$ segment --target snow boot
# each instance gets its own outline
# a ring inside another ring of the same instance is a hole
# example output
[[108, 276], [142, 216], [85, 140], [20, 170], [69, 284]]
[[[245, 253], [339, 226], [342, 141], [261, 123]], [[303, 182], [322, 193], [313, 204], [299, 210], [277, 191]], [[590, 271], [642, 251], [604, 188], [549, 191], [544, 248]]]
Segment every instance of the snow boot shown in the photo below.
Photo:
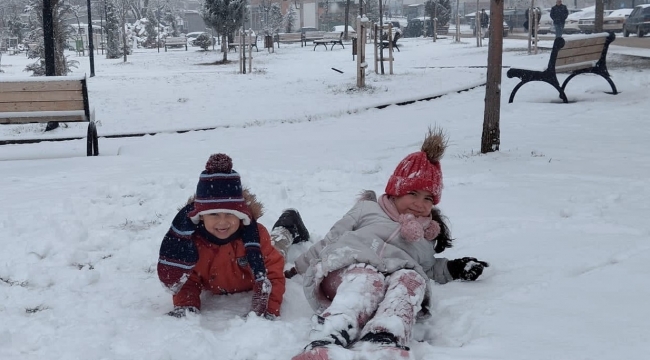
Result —
[[297, 210], [293, 209], [285, 209], [276, 222], [273, 226], [273, 230], [279, 227], [283, 227], [289, 231], [292, 237], [292, 243], [297, 243], [307, 241], [309, 240], [309, 233], [303, 222], [301, 217]]
[[409, 347], [399, 344], [396, 337], [392, 334], [387, 332], [381, 332], [377, 333], [369, 333], [365, 335], [357, 342], [352, 346], [352, 350], [357, 353], [355, 360], [413, 360], [414, 358], [409, 351]]

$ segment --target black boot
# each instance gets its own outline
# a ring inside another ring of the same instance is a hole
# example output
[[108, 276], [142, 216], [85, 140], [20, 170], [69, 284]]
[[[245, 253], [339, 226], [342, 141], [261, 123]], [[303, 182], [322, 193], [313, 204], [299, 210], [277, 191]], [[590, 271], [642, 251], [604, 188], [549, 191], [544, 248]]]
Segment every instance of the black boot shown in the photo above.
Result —
[[378, 333], [369, 333], [363, 336], [359, 341], [371, 342], [377, 344], [386, 345], [409, 351], [409, 347], [399, 344], [396, 337], [392, 334], [387, 332], [380, 332]]
[[291, 234], [293, 238], [293, 244], [309, 240], [309, 233], [302, 220], [300, 215], [297, 210], [293, 209], [285, 209], [281, 215], [272, 228], [282, 227], [286, 228]]

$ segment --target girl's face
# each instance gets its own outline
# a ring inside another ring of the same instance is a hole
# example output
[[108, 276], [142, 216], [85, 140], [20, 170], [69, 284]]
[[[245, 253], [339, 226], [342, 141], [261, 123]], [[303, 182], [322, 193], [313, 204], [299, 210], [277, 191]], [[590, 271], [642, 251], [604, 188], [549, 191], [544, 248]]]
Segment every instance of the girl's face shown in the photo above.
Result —
[[239, 229], [240, 223], [240, 219], [236, 215], [229, 213], [215, 213], [213, 214], [205, 214], [200, 217], [207, 231], [214, 236], [220, 239], [226, 239], [235, 233]]
[[431, 192], [424, 190], [414, 190], [416, 191], [411, 191], [404, 195], [394, 198], [394, 203], [400, 215], [401, 214], [411, 214], [420, 217], [429, 217], [434, 204], [433, 201], [433, 195]]

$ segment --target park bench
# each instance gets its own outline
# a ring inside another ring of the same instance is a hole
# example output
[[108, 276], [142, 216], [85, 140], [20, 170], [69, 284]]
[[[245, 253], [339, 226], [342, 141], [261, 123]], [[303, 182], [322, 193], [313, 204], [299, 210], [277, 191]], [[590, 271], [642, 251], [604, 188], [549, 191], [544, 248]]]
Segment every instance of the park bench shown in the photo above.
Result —
[[[401, 33], [396, 33], [393, 37], [392, 44], [392, 46], [395, 50], [396, 48], [398, 52], [400, 51], [397, 42], [401, 37]], [[385, 49], [389, 48], [390, 44], [391, 43], [387, 40], [382, 40], [382, 42], [380, 44], [383, 49]]]
[[300, 42], [302, 47], [304, 43], [304, 37], [302, 33], [279, 33], [276, 37], [276, 41], [278, 45], [278, 49], [280, 47], [279, 43], [287, 43]]
[[323, 45], [327, 50], [327, 45], [331, 44], [331, 50], [333, 50], [333, 47], [337, 44], [341, 45], [344, 49], [343, 41], [342, 43], [343, 32], [326, 32], [321, 39], [313, 40], [314, 48], [314, 52], [318, 45]]
[[257, 35], [250, 35], [252, 36], [244, 35], [236, 35], [234, 36], [233, 37], [233, 41], [228, 43], [228, 50], [234, 50], [236, 53], [238, 47], [243, 43], [246, 45], [250, 45], [251, 49], [252, 48], [254, 47], [258, 52], [259, 50], [257, 46]]
[[[557, 89], [564, 103], [568, 102], [565, 92], [568, 82], [574, 77], [581, 74], [589, 73], [602, 76], [611, 86], [612, 94], [618, 94], [616, 87], [611, 79], [606, 66], [606, 57], [609, 44], [615, 40], [615, 33], [599, 33], [568, 40], [561, 38], [555, 38], [547, 68], [543, 70], [537, 70], [518, 68], [510, 68], [507, 73], [508, 78], [516, 77], [521, 79], [512, 92], [509, 99], [509, 103], [513, 102], [516, 93], [524, 84], [534, 81], [540, 81], [548, 83]], [[567, 79], [560, 85], [556, 73], [570, 73]]]
[[166, 37], [164, 41], [165, 47], [165, 51], [167, 51], [168, 47], [183, 47], [184, 45], [186, 52], [188, 49], [187, 42], [187, 38], [185, 37]]
[[312, 41], [322, 39], [325, 35], [326, 31], [306, 31], [303, 38], [306, 46], [307, 41]]
[[89, 122], [87, 133], [87, 156], [98, 156], [98, 139], [94, 117], [94, 111], [90, 110], [86, 78], [76, 78], [60, 76], [55, 77], [36, 78], [0, 81], [0, 124], [13, 124], [63, 122]]

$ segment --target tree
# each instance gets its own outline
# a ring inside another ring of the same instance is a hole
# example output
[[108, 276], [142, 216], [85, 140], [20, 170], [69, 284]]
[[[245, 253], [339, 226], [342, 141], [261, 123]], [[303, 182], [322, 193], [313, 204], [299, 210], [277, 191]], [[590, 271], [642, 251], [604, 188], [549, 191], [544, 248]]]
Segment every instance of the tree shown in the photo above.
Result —
[[147, 14], [145, 27], [146, 33], [145, 47], [150, 48], [155, 47], [157, 44], [158, 30], [159, 32], [158, 26], [158, 22], [154, 13], [152, 10], [148, 10]]
[[[72, 11], [71, 6], [59, 0], [50, 0], [53, 17], [53, 21], [55, 68], [55, 75], [60, 76], [67, 75], [72, 67], [77, 67], [78, 62], [74, 60], [68, 60], [64, 53], [67, 44], [66, 42], [72, 31], [71, 27], [65, 23], [65, 19], [72, 17]], [[30, 26], [31, 30], [28, 36], [28, 41], [37, 44], [35, 48], [28, 50], [28, 58], [35, 59], [39, 59], [37, 62], [27, 65], [25, 71], [32, 71], [34, 76], [42, 76], [46, 75], [43, 22], [43, 0], [31, 0], [27, 8], [30, 14]]]
[[210, 45], [211, 47], [212, 43], [212, 36], [206, 33], [202, 33], [194, 40], [194, 44], [198, 46], [204, 50], [205, 51], [207, 51]]
[[284, 17], [282, 13], [280, 5], [277, 3], [272, 3], [269, 11], [268, 22], [268, 27], [270, 31], [270, 35], [278, 33], [282, 27]]
[[228, 52], [227, 45], [227, 36], [233, 33], [243, 25], [245, 18], [245, 0], [204, 0], [203, 16], [205, 23], [212, 27], [216, 32], [222, 36], [221, 48], [223, 55], [222, 62], [227, 62], [227, 56]]
[[284, 23], [285, 31], [290, 34], [293, 30], [295, 25], [296, 19], [296, 13], [295, 9], [293, 5], [290, 5], [289, 10], [288, 8], [287, 12], [284, 17]]
[[432, 18], [430, 19], [437, 18], [438, 20], [437, 26], [443, 26], [448, 25], [451, 18], [451, 7], [450, 0], [428, 0], [425, 4], [425, 12]]
[[[503, 26], [492, 26], [490, 32], [490, 40], [488, 44], [488, 60], [486, 90], [483, 128], [481, 142], [481, 153], [485, 153], [498, 151], [500, 146], [500, 115], [501, 93], [502, 61], [503, 39]], [[502, 24], [503, 20], [503, 11], [504, 7], [503, 0], [490, 0], [490, 14], [492, 23]]]
[[122, 54], [122, 50], [120, 47], [120, 38], [121, 34], [120, 29], [120, 22], [117, 8], [113, 0], [107, 0], [106, 15], [106, 22], [107, 44], [107, 52], [106, 57], [109, 59], [114, 59], [119, 58]]

